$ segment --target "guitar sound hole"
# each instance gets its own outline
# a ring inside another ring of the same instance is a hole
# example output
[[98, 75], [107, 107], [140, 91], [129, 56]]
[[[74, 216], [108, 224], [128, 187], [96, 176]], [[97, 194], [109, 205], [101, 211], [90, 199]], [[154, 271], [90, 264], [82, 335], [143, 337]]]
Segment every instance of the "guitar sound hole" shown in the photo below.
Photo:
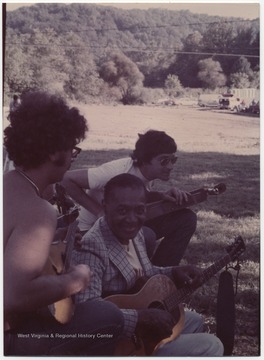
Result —
[[164, 305], [160, 302], [159, 301], [155, 301], [151, 303], [150, 303], [148, 307], [149, 308], [154, 308], [158, 309], [165, 310], [165, 309]]

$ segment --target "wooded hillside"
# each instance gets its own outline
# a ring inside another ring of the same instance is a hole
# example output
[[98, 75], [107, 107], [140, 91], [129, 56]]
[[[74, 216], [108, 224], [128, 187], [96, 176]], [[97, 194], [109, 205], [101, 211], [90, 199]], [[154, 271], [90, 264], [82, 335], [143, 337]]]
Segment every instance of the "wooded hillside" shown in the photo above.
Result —
[[29, 89], [42, 88], [52, 89], [62, 92], [72, 99], [84, 102], [104, 101], [120, 101], [125, 104], [142, 103], [151, 101], [151, 89], [163, 88], [168, 96], [179, 96], [188, 88], [211, 89], [233, 87], [238, 88], [259, 87], [259, 18], [251, 21], [237, 18], [227, 18], [197, 14], [193, 14], [189, 11], [176, 11], [160, 9], [136, 10], [125, 10], [92, 4], [38, 4], [6, 13], [5, 64], [5, 94], [21, 93]]

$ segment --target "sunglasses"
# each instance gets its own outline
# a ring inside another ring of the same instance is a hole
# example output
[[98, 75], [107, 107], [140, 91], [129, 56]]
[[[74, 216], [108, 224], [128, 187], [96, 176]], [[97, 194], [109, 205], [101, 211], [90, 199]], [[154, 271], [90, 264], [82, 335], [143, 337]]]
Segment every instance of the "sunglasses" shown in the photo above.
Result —
[[72, 158], [76, 158], [79, 154], [81, 152], [81, 148], [80, 148], [76, 146], [75, 146], [72, 151]]
[[178, 158], [177, 156], [171, 156], [173, 157], [169, 157], [160, 159], [160, 162], [161, 166], [167, 166], [169, 163], [174, 164], [175, 164]]

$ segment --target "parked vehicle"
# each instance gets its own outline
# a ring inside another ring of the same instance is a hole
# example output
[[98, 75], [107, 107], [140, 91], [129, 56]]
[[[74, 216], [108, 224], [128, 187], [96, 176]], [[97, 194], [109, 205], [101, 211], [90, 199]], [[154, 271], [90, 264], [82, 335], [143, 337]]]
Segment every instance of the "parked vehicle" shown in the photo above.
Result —
[[[214, 108], [227, 109], [236, 112], [248, 112], [256, 114], [260, 114], [259, 103], [259, 89], [254, 89], [248, 88], [250, 89], [232, 89], [232, 92], [229, 92], [221, 94], [200, 94], [198, 98], [198, 105], [202, 107], [209, 107]], [[256, 97], [252, 97], [255, 93]]]
[[221, 109], [229, 109], [232, 111], [239, 112], [244, 110], [245, 108], [245, 101], [240, 99], [240, 98], [235, 97], [233, 94], [222, 94], [222, 98], [219, 100]]
[[217, 94], [200, 94], [198, 98], [198, 105], [202, 107], [219, 107], [220, 105], [219, 101], [221, 97], [221, 95]]

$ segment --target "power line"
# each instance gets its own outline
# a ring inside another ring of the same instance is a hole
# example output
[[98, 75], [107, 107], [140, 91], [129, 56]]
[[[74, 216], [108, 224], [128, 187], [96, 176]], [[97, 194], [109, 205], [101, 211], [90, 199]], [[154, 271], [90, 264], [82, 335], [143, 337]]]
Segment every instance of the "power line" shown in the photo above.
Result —
[[221, 53], [197, 52], [176, 52], [179, 54], [201, 55], [221, 56], [238, 57], [244, 56], [245, 57], [259, 58], [259, 55], [241, 54], [235, 54]]
[[74, 30], [73, 32], [80, 33], [80, 32], [93, 31], [99, 32], [99, 31], [103, 32], [104, 31], [120, 31], [129, 30], [133, 29], [134, 31], [137, 30], [147, 29], [162, 28], [176, 27], [187, 26], [196, 26], [216, 24], [231, 23], [251, 22], [252, 20], [240, 19], [242, 20], [231, 20], [221, 21], [203, 22], [191, 23], [177, 24], [161, 25], [141, 26], [140, 26], [136, 24], [128, 27], [112, 28], [103, 28], [97, 29], [90, 26], [90, 28], [78, 30]]
[[150, 49], [133, 47], [124, 47], [120, 46], [120, 47], [106, 45], [104, 46], [82, 45], [84, 46], [76, 45], [70, 45], [48, 44], [32, 44], [12, 43], [8, 43], [7, 45], [23, 46], [28, 47], [52, 47], [75, 48], [86, 48], [86, 47], [98, 49], [106, 49], [108, 48], [112, 50], [120, 50], [122, 49], [127, 51], [142, 52], [156, 52], [160, 51], [173, 52], [174, 54], [197, 55], [221, 56], [236, 57], [240, 57], [245, 56], [243, 57], [259, 58], [259, 55], [243, 54], [226, 53], [206, 52], [196, 52], [182, 51], [178, 51], [173, 48], [164, 48], [158, 47]]

